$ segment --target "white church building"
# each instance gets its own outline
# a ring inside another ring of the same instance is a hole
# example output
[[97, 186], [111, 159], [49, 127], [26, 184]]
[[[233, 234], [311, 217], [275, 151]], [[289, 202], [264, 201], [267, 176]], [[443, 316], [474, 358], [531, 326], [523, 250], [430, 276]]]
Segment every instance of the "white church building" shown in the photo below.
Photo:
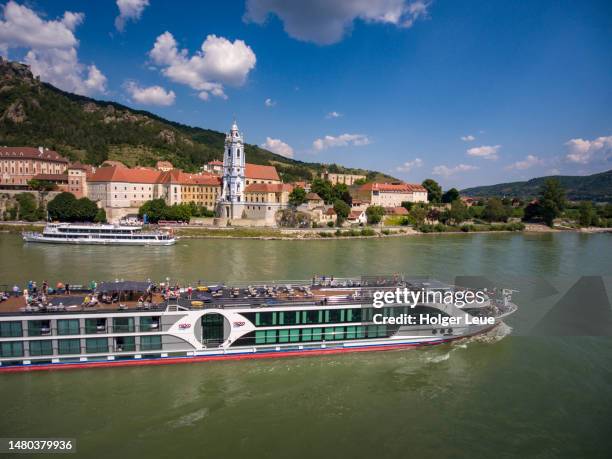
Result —
[[222, 188], [217, 206], [217, 212], [219, 217], [230, 219], [240, 219], [244, 217], [245, 203], [245, 189], [246, 185], [245, 172], [246, 166], [244, 150], [244, 140], [242, 135], [239, 131], [235, 120], [230, 132], [226, 135], [223, 162]]

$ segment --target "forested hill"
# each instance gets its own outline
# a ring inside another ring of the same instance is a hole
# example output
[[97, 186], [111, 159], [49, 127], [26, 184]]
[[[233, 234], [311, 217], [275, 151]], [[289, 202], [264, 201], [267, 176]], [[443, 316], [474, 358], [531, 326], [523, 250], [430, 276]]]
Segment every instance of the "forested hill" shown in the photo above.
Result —
[[[135, 110], [117, 103], [101, 101], [65, 92], [34, 77], [27, 65], [8, 61], [0, 57], [0, 145], [15, 146], [44, 146], [55, 150], [74, 160], [96, 165], [107, 159], [119, 160], [130, 166], [138, 165], [151, 166], [158, 160], [167, 160], [188, 171], [196, 171], [203, 164], [214, 159], [222, 159], [225, 134], [211, 130], [188, 126], [163, 119], [147, 111]], [[321, 163], [307, 163], [280, 156], [257, 146], [246, 144], [245, 150], [249, 162], [259, 164], [271, 164], [276, 166], [285, 181], [310, 180], [313, 174], [322, 171], [324, 167]], [[385, 175], [370, 171], [346, 168], [346, 172], [366, 174], [371, 179], [390, 179]], [[344, 172], [345, 168], [331, 164], [330, 171]]]
[[528, 181], [504, 183], [495, 185], [468, 188], [461, 191], [461, 195], [473, 197], [489, 197], [493, 196], [500, 197], [515, 197], [528, 198], [537, 196], [542, 185], [546, 179], [553, 178], [557, 179], [566, 192], [568, 199], [573, 200], [589, 200], [603, 202], [612, 202], [612, 170], [587, 176], [551, 176], [535, 178]]

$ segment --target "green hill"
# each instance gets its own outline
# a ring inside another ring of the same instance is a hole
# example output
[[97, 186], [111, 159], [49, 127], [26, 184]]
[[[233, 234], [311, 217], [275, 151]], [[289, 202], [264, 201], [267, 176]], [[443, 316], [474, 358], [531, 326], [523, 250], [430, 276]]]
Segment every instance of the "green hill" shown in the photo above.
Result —
[[535, 178], [528, 181], [504, 183], [495, 185], [468, 188], [461, 191], [461, 195], [475, 197], [512, 197], [529, 198], [537, 196], [540, 188], [546, 179], [551, 178], [557, 179], [566, 191], [568, 199], [577, 201], [582, 200], [588, 200], [602, 202], [612, 202], [612, 170], [587, 176], [552, 176]]
[[[26, 65], [8, 61], [0, 57], [0, 145], [15, 146], [43, 146], [56, 150], [72, 160], [97, 165], [108, 159], [119, 160], [130, 166], [138, 165], [151, 166], [158, 160], [169, 160], [177, 167], [190, 171], [196, 171], [205, 163], [214, 159], [222, 159], [225, 134], [212, 130], [189, 126], [166, 120], [147, 111], [135, 110], [114, 102], [101, 101], [65, 92], [34, 77]], [[307, 180], [327, 167], [332, 171], [365, 174], [372, 180], [391, 178], [378, 172], [346, 168], [341, 166], [302, 162], [278, 155], [254, 145], [246, 144], [245, 151], [249, 162], [257, 164], [274, 164], [285, 181]]]

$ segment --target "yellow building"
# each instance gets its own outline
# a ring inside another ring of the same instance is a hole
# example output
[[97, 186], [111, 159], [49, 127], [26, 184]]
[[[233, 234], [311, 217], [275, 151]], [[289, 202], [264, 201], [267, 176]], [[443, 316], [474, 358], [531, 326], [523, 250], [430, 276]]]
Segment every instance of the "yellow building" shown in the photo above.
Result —
[[333, 186], [339, 183], [349, 186], [353, 185], [357, 180], [366, 179], [365, 175], [348, 174], [336, 173], [330, 173], [326, 171], [320, 174], [320, 177], [324, 180], [326, 180], [332, 183]]

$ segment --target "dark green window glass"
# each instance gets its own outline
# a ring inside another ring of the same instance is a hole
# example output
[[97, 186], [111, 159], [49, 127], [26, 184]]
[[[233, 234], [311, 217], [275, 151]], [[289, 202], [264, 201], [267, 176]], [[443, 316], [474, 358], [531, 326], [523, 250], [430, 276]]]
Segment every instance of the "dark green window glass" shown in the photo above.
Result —
[[346, 339], [355, 339], [355, 327], [353, 326], [348, 326], [346, 329]]
[[267, 330], [266, 333], [266, 343], [268, 344], [272, 344], [276, 343], [276, 330]]
[[2, 342], [0, 345], [0, 356], [4, 358], [15, 357], [23, 357], [23, 342]]
[[320, 341], [323, 339], [322, 336], [322, 328], [313, 328], [312, 331], [312, 340], [315, 341]]
[[367, 328], [367, 337], [370, 338], [374, 338], [378, 337], [377, 325], [369, 325]]
[[80, 333], [79, 326], [79, 319], [59, 319], [57, 322], [58, 335], [76, 335]]
[[52, 340], [42, 340], [40, 341], [30, 341], [29, 346], [29, 352], [31, 356], [53, 355]]
[[378, 328], [378, 337], [386, 337], [387, 335], [387, 326], [385, 325], [379, 325]]
[[312, 339], [312, 329], [308, 328], [304, 329], [302, 329], [302, 341], [311, 341]]
[[328, 310], [327, 309], [324, 313], [324, 321], [325, 323], [329, 323], [330, 321], [330, 311]]
[[139, 318], [140, 327], [140, 331], [144, 332], [155, 331], [159, 330], [159, 317], [155, 316], [145, 316]]
[[150, 350], [158, 350], [162, 349], [161, 336], [144, 336], [140, 338], [141, 350], [145, 351]]
[[266, 332], [264, 331], [256, 331], [255, 336], [255, 343], [258, 344], [265, 344], [266, 338]]
[[349, 309], [347, 310], [346, 321], [348, 322], [352, 322], [353, 320], [353, 309]]
[[0, 337], [20, 337], [23, 335], [22, 324], [20, 321], [10, 321], [8, 322], [0, 322]]
[[298, 342], [300, 338], [300, 330], [298, 329], [291, 329], [290, 332], [290, 341], [293, 342]]
[[325, 329], [324, 338], [322, 339], [327, 340], [333, 340], [334, 338], [334, 327], [326, 327]]
[[340, 322], [345, 322], [346, 315], [345, 310], [340, 310]]
[[126, 337], [119, 337], [115, 338], [115, 352], [132, 352], [136, 350], [135, 337], [131, 336]]
[[106, 333], [106, 318], [94, 318], [92, 319], [85, 319], [85, 334]]
[[51, 333], [50, 324], [50, 320], [32, 320], [28, 322], [28, 336], [39, 336], [46, 335]]
[[334, 334], [335, 332], [334, 339], [339, 340], [344, 339], [344, 327], [335, 327]]
[[357, 326], [356, 329], [356, 338], [360, 339], [365, 337], [366, 336], [365, 331], [366, 330], [365, 326]]
[[116, 333], [134, 333], [134, 317], [114, 317], [113, 320], [113, 331]]
[[86, 341], [86, 353], [104, 353], [108, 352], [108, 342], [107, 338], [87, 338]]
[[285, 343], [289, 341], [289, 330], [287, 329], [282, 329], [284, 330], [279, 330], [279, 335], [278, 339], [279, 343]]
[[58, 352], [63, 355], [68, 354], [81, 354], [80, 339], [64, 339], [58, 341]]

